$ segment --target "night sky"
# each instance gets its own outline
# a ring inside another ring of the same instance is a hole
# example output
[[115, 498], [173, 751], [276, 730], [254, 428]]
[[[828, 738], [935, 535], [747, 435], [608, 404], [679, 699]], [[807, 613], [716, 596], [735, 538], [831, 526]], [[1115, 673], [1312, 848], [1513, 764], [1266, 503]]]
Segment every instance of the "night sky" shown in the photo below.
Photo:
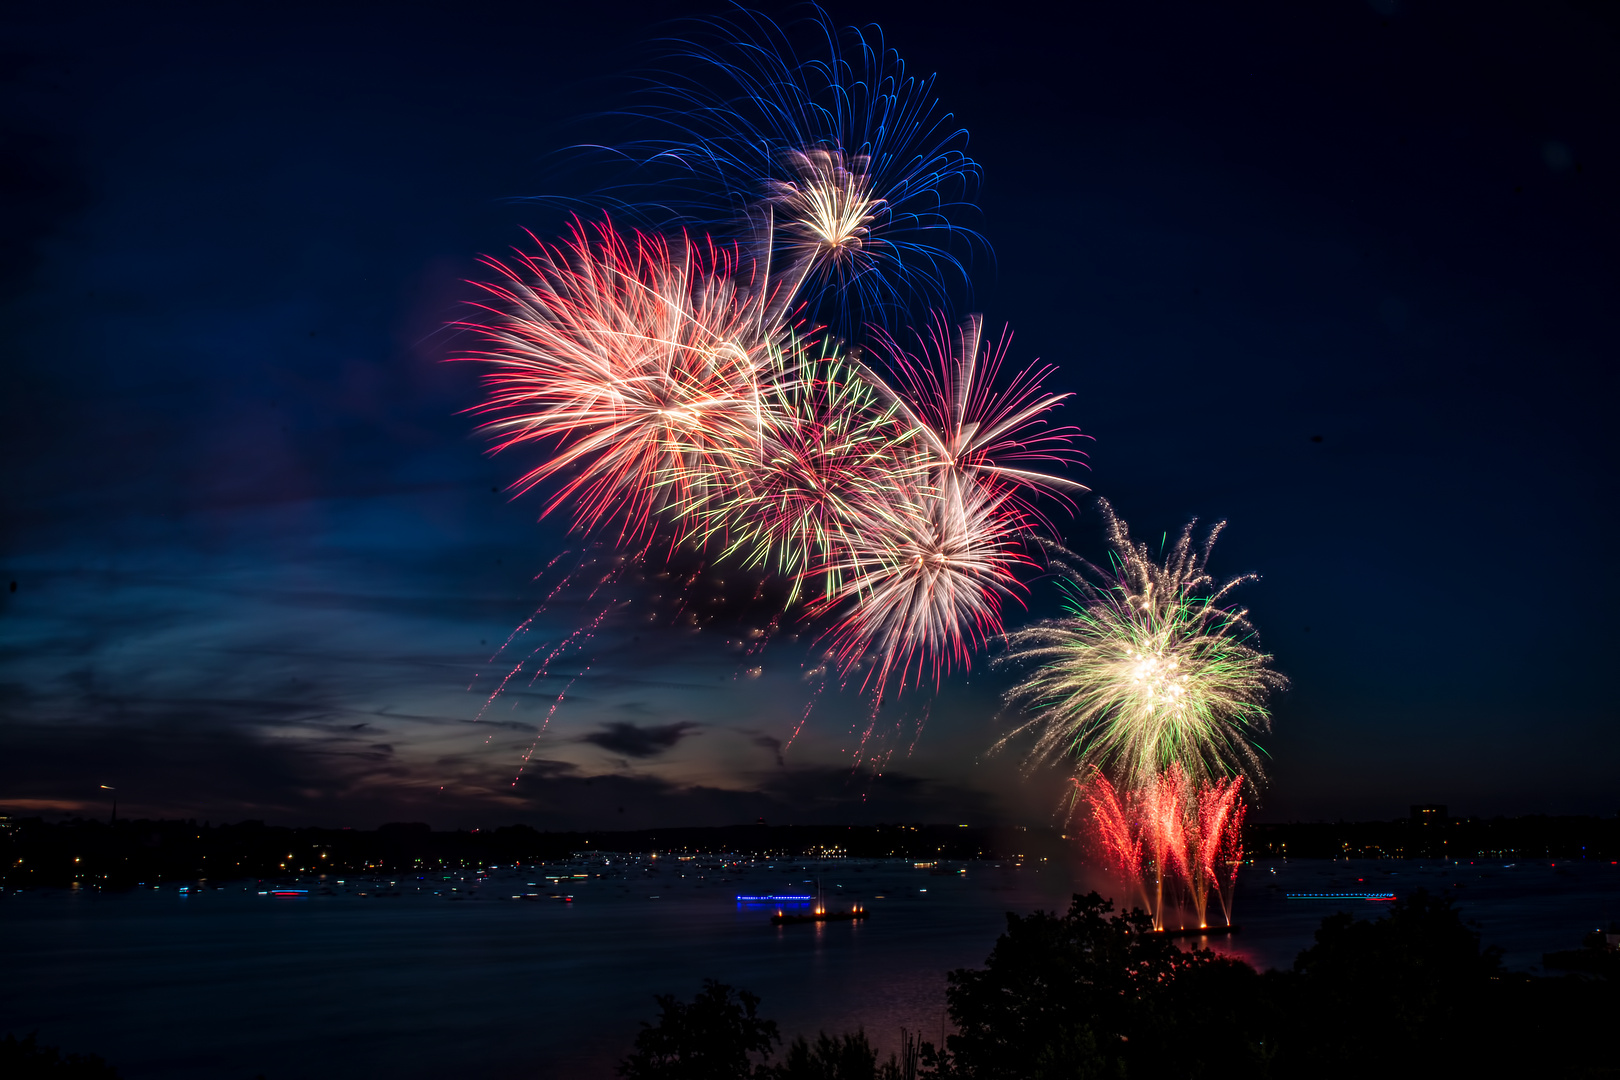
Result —
[[[991, 754], [1003, 677], [979, 669], [942, 687], [916, 745], [901, 736], [881, 778], [849, 767], [863, 706], [853, 693], [821, 696], [798, 740], [807, 639], [776, 641], [752, 678], [728, 636], [750, 613], [699, 635], [660, 629], [649, 597], [551, 678], [518, 686], [479, 717], [498, 647], [546, 595], [545, 567], [575, 542], [505, 488], [532, 459], [490, 458], [464, 410], [478, 399], [476, 369], [452, 363], [478, 257], [551, 233], [603, 180], [570, 145], [613, 140], [631, 75], [655, 62], [664, 19], [721, 5], [36, 5], [5, 20], [0, 355], [0, 811], [105, 814], [112, 784], [123, 814], [367, 826], [386, 821], [612, 827], [740, 822], [1049, 821], [1062, 775]], [[838, 22], [877, 22], [914, 71], [932, 72], [985, 170], [973, 309], [1015, 330], [1013, 357], [1055, 362], [1066, 420], [1091, 435], [1088, 482], [1144, 537], [1225, 518], [1213, 571], [1262, 575], [1239, 594], [1293, 689], [1278, 698], [1261, 819], [1395, 817], [1413, 802], [1447, 802], [1455, 815], [1620, 810], [1614, 748], [1616, 321], [1620, 291], [1620, 22], [1612, 5], [1344, 0], [1320, 4], [974, 6], [833, 3]], [[541, 616], [520, 649], [569, 634], [581, 610], [561, 602]], [[1091, 504], [1061, 525], [1079, 551], [1101, 557]], [[537, 725], [586, 661], [543, 736]]]

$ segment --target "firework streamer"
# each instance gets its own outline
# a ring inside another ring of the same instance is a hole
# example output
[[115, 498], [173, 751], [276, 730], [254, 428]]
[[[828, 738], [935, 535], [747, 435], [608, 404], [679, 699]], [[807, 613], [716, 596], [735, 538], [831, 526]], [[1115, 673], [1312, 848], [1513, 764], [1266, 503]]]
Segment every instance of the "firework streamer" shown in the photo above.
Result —
[[829, 320], [839, 332], [902, 311], [915, 299], [940, 303], [952, 282], [967, 286], [967, 273], [956, 252], [986, 247], [977, 233], [957, 223], [972, 207], [981, 169], [966, 153], [967, 135], [937, 103], [933, 78], [914, 77], [876, 29], [838, 28], [819, 7], [807, 21], [813, 46], [801, 54], [781, 27], [758, 12], [741, 11], [735, 20], [701, 20], [690, 39], [675, 43], [670, 68], [648, 79], [641, 103], [630, 111], [658, 133], [616, 151], [637, 163], [638, 187], [654, 176], [653, 201], [708, 230], [725, 229], [730, 222], [759, 247], [756, 258], [779, 267], [776, 272], [813, 317]]
[[1198, 780], [1237, 774], [1258, 782], [1264, 775], [1253, 737], [1269, 729], [1268, 694], [1286, 686], [1286, 680], [1268, 667], [1272, 657], [1255, 649], [1246, 610], [1229, 605], [1228, 594], [1253, 575], [1218, 584], [1204, 569], [1219, 525], [1199, 548], [1193, 545], [1194, 524], [1189, 524], [1163, 561], [1156, 561], [1147, 545], [1131, 541], [1125, 524], [1102, 502], [1113, 546], [1113, 572], [1102, 571], [1055, 547], [1051, 561], [1062, 576], [1068, 615], [1005, 635], [1006, 652], [996, 663], [1027, 669], [1005, 699], [1028, 715], [997, 747], [1026, 731], [1037, 735], [1030, 761], [1070, 756], [1084, 766], [1094, 764], [1130, 788], [1146, 786], [1173, 764]]

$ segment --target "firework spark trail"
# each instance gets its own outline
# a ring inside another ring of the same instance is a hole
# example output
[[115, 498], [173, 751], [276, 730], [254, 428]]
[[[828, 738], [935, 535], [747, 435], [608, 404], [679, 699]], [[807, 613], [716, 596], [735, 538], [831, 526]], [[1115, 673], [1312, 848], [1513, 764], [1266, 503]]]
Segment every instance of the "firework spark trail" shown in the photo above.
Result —
[[551, 446], [550, 454], [512, 486], [520, 493], [555, 477], [562, 478], [543, 513], [570, 503], [577, 530], [617, 529], [621, 543], [650, 538], [659, 510], [694, 499], [693, 488], [723, 459], [746, 459], [757, 453], [762, 429], [760, 378], [779, 357], [780, 327], [761, 323], [767, 284], [748, 280], [734, 254], [684, 238], [675, 243], [637, 232], [625, 237], [606, 222], [589, 231], [577, 221], [564, 243], [517, 256], [516, 267], [485, 259], [501, 280], [481, 284], [492, 300], [480, 306], [491, 318], [461, 325], [482, 335], [490, 347], [469, 357], [491, 366], [486, 401], [474, 411], [495, 417], [484, 425], [499, 452], [530, 443]]
[[1269, 729], [1268, 693], [1286, 686], [1286, 680], [1267, 666], [1273, 657], [1256, 650], [1246, 610], [1223, 605], [1230, 591], [1253, 576], [1240, 577], [1218, 586], [1204, 569], [1219, 526], [1199, 549], [1194, 549], [1191, 523], [1161, 564], [1146, 545], [1131, 541], [1126, 525], [1102, 502], [1113, 545], [1114, 572], [1108, 575], [1055, 547], [1052, 562], [1063, 573], [1070, 615], [1006, 634], [1007, 653], [995, 662], [1030, 669], [1006, 695], [1006, 702], [1031, 714], [997, 745], [1027, 731], [1037, 734], [1031, 761], [1071, 755], [1081, 765], [1097, 765], [1130, 787], [1145, 785], [1173, 763], [1199, 779], [1238, 773], [1258, 782], [1264, 775], [1252, 737]]
[[[558, 584], [532, 613], [514, 628], [485, 663], [494, 663], [521, 636], [528, 632], [537, 618], [546, 611], [549, 604], [572, 579], [572, 574], [580, 568], [576, 567], [563, 576]], [[557, 564], [570, 551], [566, 549], [550, 560], [542, 570], [533, 577], [537, 582]], [[497, 696], [506, 682], [516, 675], [535, 653], [531, 652], [519, 666], [508, 674], [494, 692]], [[474, 723], [479, 721], [493, 699], [493, 694], [475, 717]], [[475, 672], [467, 688], [470, 693], [481, 673]], [[534, 651], [544, 647], [544, 643]]]
[[527, 684], [530, 689], [541, 679], [548, 676], [550, 665], [572, 644], [583, 652], [584, 644], [592, 639], [606, 617], [618, 605], [610, 603], [589, 622], [572, 632], [546, 659], [535, 672]]
[[[488, 710], [505, 690], [509, 683], [523, 671], [529, 663], [548, 644], [544, 642], [532, 650], [507, 673], [493, 691], [489, 694], [473, 719], [474, 723], [480, 723]], [[585, 628], [580, 628], [569, 635], [547, 656], [528, 683], [529, 687], [546, 674], [549, 664], [565, 651], [569, 645], [586, 633]], [[493, 731], [485, 740], [486, 746], [493, 737]], [[515, 709], [517, 703], [515, 700], [511, 707]]]
[[923, 730], [931, 714], [932, 701], [924, 702], [914, 727], [912, 738], [907, 748], [906, 755], [908, 759], [914, 754], [922, 736]]
[[589, 671], [591, 665], [588, 665], [566, 684], [553, 702], [529, 747], [522, 757], [522, 763], [514, 776], [511, 786], [515, 787], [536, 749], [540, 738], [545, 732], [551, 720], [574, 683]]
[[827, 672], [824, 665], [820, 665], [805, 674], [805, 678], [816, 678], [815, 689], [810, 693], [798, 722], [783, 747], [784, 754], [791, 747], [802, 731], [827, 684]]
[[936, 103], [933, 78], [910, 77], [897, 53], [853, 27], [839, 28], [817, 7], [812, 18], [818, 33], [814, 52], [801, 56], [778, 25], [759, 13], [741, 12], [737, 21], [702, 20], [699, 34], [678, 53], [679, 68], [650, 77], [642, 115], [668, 134], [619, 149], [644, 167], [665, 165], [669, 180], [655, 195], [661, 205], [686, 195], [686, 219], [752, 222], [752, 241], [764, 248], [759, 258], [789, 267], [781, 276], [803, 282], [792, 291], [814, 311], [826, 308], [839, 331], [902, 310], [916, 297], [936, 302], [947, 292], [946, 277], [968, 284], [967, 273], [951, 248], [987, 247], [980, 236], [953, 220], [971, 209], [980, 167], [964, 153], [968, 137]]
[[[550, 664], [562, 654], [569, 646], [577, 641], [588, 640], [614, 605], [610, 604], [591, 621], [573, 631], [558, 643], [541, 663], [528, 683], [530, 687], [547, 674]], [[542, 642], [521, 659], [501, 680], [494, 690], [488, 695], [474, 718], [474, 723], [479, 722], [512, 680], [525, 670], [531, 660], [547, 647], [548, 642]], [[509, 638], [507, 644], [525, 628], [531, 624], [538, 613], [529, 617]]]

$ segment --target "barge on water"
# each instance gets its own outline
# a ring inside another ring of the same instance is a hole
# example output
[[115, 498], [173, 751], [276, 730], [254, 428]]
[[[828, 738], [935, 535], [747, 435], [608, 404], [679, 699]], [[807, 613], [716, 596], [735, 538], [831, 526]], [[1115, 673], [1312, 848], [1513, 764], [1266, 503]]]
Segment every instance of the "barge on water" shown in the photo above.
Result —
[[1154, 932], [1159, 936], [1176, 938], [1186, 937], [1220, 936], [1236, 934], [1240, 932], [1239, 925], [1228, 925], [1164, 929]]
[[782, 925], [811, 923], [864, 921], [869, 913], [862, 907], [857, 905], [847, 910], [829, 911], [819, 906], [812, 911], [803, 913], [792, 913], [780, 910], [773, 915], [771, 921], [773, 925]]

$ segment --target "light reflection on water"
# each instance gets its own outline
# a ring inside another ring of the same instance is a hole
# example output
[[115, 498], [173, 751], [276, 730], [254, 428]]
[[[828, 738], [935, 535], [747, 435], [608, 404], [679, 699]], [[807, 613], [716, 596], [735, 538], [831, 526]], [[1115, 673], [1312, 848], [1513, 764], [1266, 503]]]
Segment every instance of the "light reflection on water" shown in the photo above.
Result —
[[[654, 992], [690, 996], [705, 975], [760, 993], [762, 1014], [780, 1021], [784, 1035], [865, 1028], [881, 1045], [892, 1046], [902, 1025], [938, 1038], [947, 969], [981, 964], [1004, 924], [1004, 912], [1062, 908], [1071, 892], [1093, 886], [1082, 871], [1053, 864], [953, 864], [945, 875], [898, 862], [837, 861], [805, 869], [700, 870], [689, 864], [650, 878], [632, 864], [630, 876], [547, 883], [539, 871], [497, 871], [482, 883], [401, 878], [379, 898], [376, 883], [327, 884], [336, 895], [281, 900], [238, 885], [180, 898], [175, 886], [110, 895], [37, 891], [0, 900], [0, 944], [10, 977], [0, 982], [0, 1026], [22, 1033], [37, 1028], [43, 1042], [106, 1055], [129, 1079], [263, 1074], [273, 1080], [324, 1072], [375, 1075], [607, 1076], [653, 1007]], [[1382, 862], [1295, 862], [1246, 868], [1234, 904], [1242, 935], [1209, 943], [1259, 966], [1288, 966], [1324, 916], [1341, 906], [1370, 918], [1380, 905], [1286, 900], [1288, 891], [1449, 891], [1515, 967], [1536, 964], [1542, 951], [1576, 946], [1582, 933], [1620, 914], [1620, 873], [1611, 865]], [[736, 893], [796, 891], [818, 876], [831, 908], [859, 900], [872, 911], [868, 922], [773, 928], [765, 911], [737, 907]], [[572, 893], [573, 903], [546, 898], [549, 892]]]

